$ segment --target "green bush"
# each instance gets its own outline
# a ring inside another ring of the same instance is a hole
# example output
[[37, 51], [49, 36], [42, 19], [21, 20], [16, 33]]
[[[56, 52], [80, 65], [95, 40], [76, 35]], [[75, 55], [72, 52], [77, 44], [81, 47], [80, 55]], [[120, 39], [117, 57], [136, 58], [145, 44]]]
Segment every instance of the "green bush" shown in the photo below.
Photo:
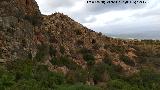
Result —
[[49, 51], [48, 50], [48, 46], [45, 44], [41, 44], [43, 45], [39, 45], [37, 49], [38, 49], [38, 51], [36, 55], [35, 60], [39, 61], [43, 60], [48, 53]]
[[69, 85], [64, 86], [63, 84], [63, 86], [59, 86], [56, 90], [103, 90], [101, 88], [94, 86], [80, 85], [82, 84], [78, 85], [80, 84], [76, 85], [74, 85], [68, 86]]
[[15, 80], [17, 81], [21, 79], [29, 79], [33, 78], [33, 72], [32, 72], [34, 69], [36, 65], [34, 64], [36, 63], [31, 60], [16, 60], [14, 61], [13, 61], [7, 64], [7, 69], [8, 69], [10, 73], [14, 74], [15, 78], [16, 76]]
[[80, 67], [72, 60], [65, 56], [61, 56], [63, 57], [60, 57], [60, 59], [58, 59], [54, 57], [52, 58], [51, 62], [53, 65], [64, 66], [68, 67], [69, 69], [74, 70]]
[[75, 75], [76, 77], [78, 82], [86, 83], [86, 82], [88, 78], [88, 74], [89, 74], [87, 70], [81, 69], [79, 69], [75, 71]]
[[113, 58], [112, 57], [108, 55], [109, 56], [106, 56], [103, 60], [104, 63], [107, 64], [112, 65], [112, 62]]
[[73, 72], [73, 70], [71, 71], [66, 75], [67, 83], [71, 84], [80, 83], [86, 83], [86, 82], [88, 79], [88, 74], [87, 70], [79, 69], [78, 70], [74, 70]]
[[80, 48], [80, 53], [84, 54], [88, 53], [92, 53], [91, 50], [90, 50], [86, 48], [82, 48], [81, 50]]
[[41, 24], [41, 20], [39, 15], [35, 15], [31, 16], [27, 15], [23, 18], [27, 20], [32, 24], [34, 25], [38, 25], [37, 26]]
[[111, 45], [106, 44], [104, 47], [106, 49], [110, 49], [111, 52], [122, 53], [124, 53], [126, 50], [124, 46]]
[[141, 70], [139, 74], [138, 72], [138, 74], [133, 76], [133, 78], [128, 82], [134, 83], [132, 84], [136, 84], [145, 88], [149, 88], [149, 90], [159, 90], [160, 88], [159, 84], [160, 86], [160, 74], [152, 70], [148, 69], [143, 69], [145, 70]]
[[78, 82], [77, 79], [76, 75], [74, 71], [69, 71], [66, 76], [66, 80], [68, 84], [73, 84], [77, 82]]
[[95, 63], [95, 59], [92, 53], [92, 51], [86, 48], [82, 48], [81, 50], [80, 48], [80, 52], [83, 56], [83, 59], [86, 61], [89, 66], [93, 65]]
[[[91, 68], [94, 68], [91, 70], [94, 70], [97, 78], [102, 75], [99, 75], [99, 73], [106, 73], [110, 79], [115, 79], [120, 78], [120, 73], [119, 73], [121, 69], [121, 67], [117, 66], [116, 67], [113, 63], [112, 65], [112, 61], [107, 59], [106, 57], [103, 61], [106, 61], [103, 63], [98, 64]], [[96, 80], [100, 80], [102, 79], [98, 79]]]
[[65, 51], [65, 48], [62, 46], [60, 46], [60, 51], [63, 55]]
[[11, 74], [7, 72], [2, 72], [4, 73], [0, 75], [0, 90], [4, 90], [9, 87], [10, 87], [16, 83], [14, 80], [15, 80], [15, 76], [14, 76]]
[[99, 64], [98, 64], [93, 67], [92, 66], [92, 71], [91, 71], [95, 85], [96, 84], [99, 82], [107, 82], [105, 81], [109, 80], [109, 77], [107, 69], [107, 65], [103, 63]]
[[93, 65], [95, 63], [95, 59], [93, 55], [91, 53], [87, 53], [83, 55], [83, 59], [88, 62], [86, 63], [89, 65]]
[[115, 79], [117, 80], [113, 80], [109, 81], [108, 86], [108, 90], [142, 90], [140, 89], [139, 88], [137, 85], [132, 85], [128, 83], [127, 82], [122, 80], [123, 79]]
[[8, 90], [14, 90], [12, 89], [17, 90], [46, 90], [50, 88], [44, 87], [42, 85], [41, 86], [39, 82], [33, 79], [29, 79], [31, 80], [20, 80], [17, 82], [15, 82], [17, 83], [7, 89]]
[[131, 66], [135, 66], [135, 65], [134, 61], [129, 58], [128, 56], [122, 55], [120, 58], [124, 63], [130, 65]]
[[56, 56], [56, 51], [57, 53], [56, 49], [51, 46], [50, 45], [49, 52], [49, 53], [51, 57]]
[[118, 80], [111, 80], [109, 83], [109, 87], [116, 90], [117, 89], [121, 89], [122, 90], [123, 88], [126, 84], [125, 85], [124, 81], [120, 80], [116, 79]]

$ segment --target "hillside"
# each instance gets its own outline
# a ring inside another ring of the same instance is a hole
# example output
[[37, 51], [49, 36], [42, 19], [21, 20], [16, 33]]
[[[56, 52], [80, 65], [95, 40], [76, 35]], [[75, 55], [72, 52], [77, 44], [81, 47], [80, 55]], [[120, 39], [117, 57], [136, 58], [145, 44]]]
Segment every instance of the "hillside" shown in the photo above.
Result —
[[140, 41], [136, 40], [126, 40], [116, 39], [102, 35], [102, 33], [98, 33], [91, 30], [77, 22], [73, 20], [69, 17], [61, 13], [55, 13], [51, 15], [42, 15], [39, 10], [37, 3], [33, 0], [1, 0], [0, 3], [0, 65], [0, 90], [8, 90], [13, 89], [20, 90], [24, 89], [45, 90], [108, 90], [159, 90], [160, 78], [160, 41], [144, 40]]

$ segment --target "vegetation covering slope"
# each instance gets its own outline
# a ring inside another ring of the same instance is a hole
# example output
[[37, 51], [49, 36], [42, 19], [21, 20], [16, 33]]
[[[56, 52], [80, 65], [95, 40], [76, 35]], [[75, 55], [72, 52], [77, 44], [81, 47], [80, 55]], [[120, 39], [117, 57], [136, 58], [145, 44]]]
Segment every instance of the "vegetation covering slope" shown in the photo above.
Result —
[[[93, 66], [90, 70], [76, 69], [71, 71], [65, 76], [61, 73], [50, 72], [47, 67], [46, 65], [42, 65], [37, 62], [34, 61], [36, 60], [32, 60], [26, 59], [28, 60], [18, 60], [11, 62], [6, 63], [8, 64], [1, 64], [0, 71], [0, 89], [3, 90], [23, 90], [21, 89], [30, 90], [159, 90], [160, 88], [160, 74], [151, 69], [141, 69], [140, 72], [135, 74], [131, 76], [124, 76], [117, 72], [117, 67], [111, 64], [107, 63], [100, 64]], [[91, 86], [85, 85], [84, 81], [90, 77], [93, 77], [94, 80], [97, 80], [95, 85], [89, 85]], [[103, 83], [98, 83], [98, 81], [103, 81]]]

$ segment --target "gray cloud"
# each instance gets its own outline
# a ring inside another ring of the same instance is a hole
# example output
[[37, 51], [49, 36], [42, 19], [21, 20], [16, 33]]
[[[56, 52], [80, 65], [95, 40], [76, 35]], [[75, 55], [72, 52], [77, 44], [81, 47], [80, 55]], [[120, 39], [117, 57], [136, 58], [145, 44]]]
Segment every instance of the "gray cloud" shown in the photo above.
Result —
[[[43, 1], [44, 4], [45, 3], [48, 5], [46, 6], [52, 8], [53, 11], [58, 10], [60, 8], [70, 8], [74, 6], [76, 4], [74, 3], [82, 2], [84, 3], [82, 4], [85, 4], [83, 8], [82, 10], [81, 8], [82, 11], [78, 11], [76, 12], [81, 12], [83, 11], [84, 13], [85, 14], [86, 12], [87, 16], [89, 14], [95, 14], [102, 13], [114, 10], [118, 10], [133, 9], [139, 9], [144, 7], [148, 4], [136, 4], [136, 5], [133, 3], [129, 4], [119, 3], [115, 4], [117, 3], [111, 4], [112, 3], [108, 4], [105, 4], [105, 5], [101, 3], [100, 4], [96, 3], [93, 4], [91, 3], [86, 4], [88, 3], [86, 2], [90, 0], [49, 0], [51, 1]], [[39, 2], [43, 2], [41, 1], [43, 0], [36, 0]], [[116, 0], [119, 1], [126, 1], [124, 0]], [[106, 2], [111, 0], [105, 0]], [[143, 0], [147, 2], [149, 1], [147, 0]], [[96, 0], [91, 0], [92, 1], [98, 1]], [[100, 1], [105, 1], [103, 0], [97, 0]], [[142, 1], [140, 0], [136, 0], [137, 1]], [[134, 1], [134, 0], [130, 0], [130, 1]], [[78, 3], [80, 4], [82, 3]]]
[[[36, 0], [40, 6], [40, 10], [45, 14], [50, 14], [56, 12], [61, 12], [68, 15], [72, 18], [86, 26], [96, 31], [101, 32], [109, 32], [113, 33], [124, 32], [134, 32], [146, 30], [153, 30], [158, 30], [160, 25], [159, 21], [160, 19], [160, 1], [158, 0], [144, 0], [150, 3], [144, 4], [126, 4], [126, 5], [122, 3], [114, 4], [105, 4], [107, 5], [99, 4], [86, 4], [87, 0], [52, 0], [48, 1], [40, 0]], [[98, 0], [101, 1], [103, 0]], [[124, 0], [119, 0], [122, 1]], [[130, 0], [133, 1], [135, 0]], [[139, 1], [141, 0], [137, 0]]]
[[74, 5], [75, 1], [73, 0], [50, 0], [45, 2], [48, 2], [48, 5], [53, 8], [65, 7], [69, 7]]

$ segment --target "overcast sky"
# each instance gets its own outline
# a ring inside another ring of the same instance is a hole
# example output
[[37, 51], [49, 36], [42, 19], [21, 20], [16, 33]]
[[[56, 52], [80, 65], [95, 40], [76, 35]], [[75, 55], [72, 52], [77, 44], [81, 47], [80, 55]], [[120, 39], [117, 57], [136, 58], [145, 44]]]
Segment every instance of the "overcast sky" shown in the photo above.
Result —
[[[136, 32], [153, 31], [160, 30], [160, 0], [143, 0], [147, 2], [146, 4], [133, 4], [135, 3], [129, 4], [120, 3], [114, 4], [105, 4], [95, 3], [93, 4], [89, 3], [87, 5], [87, 0], [35, 0], [38, 2], [40, 9], [42, 13], [48, 15], [57, 12], [61, 12], [69, 16], [73, 19], [77, 21], [91, 29], [98, 32], [107, 33], [132, 33]], [[121, 1], [127, 1], [125, 0], [118, 0]], [[93, 1], [98, 1], [96, 0], [90, 0]], [[131, 0], [129, 1], [133, 1], [135, 0]], [[101, 1], [103, 0], [98, 0]], [[105, 0], [107, 1], [109, 0]]]

